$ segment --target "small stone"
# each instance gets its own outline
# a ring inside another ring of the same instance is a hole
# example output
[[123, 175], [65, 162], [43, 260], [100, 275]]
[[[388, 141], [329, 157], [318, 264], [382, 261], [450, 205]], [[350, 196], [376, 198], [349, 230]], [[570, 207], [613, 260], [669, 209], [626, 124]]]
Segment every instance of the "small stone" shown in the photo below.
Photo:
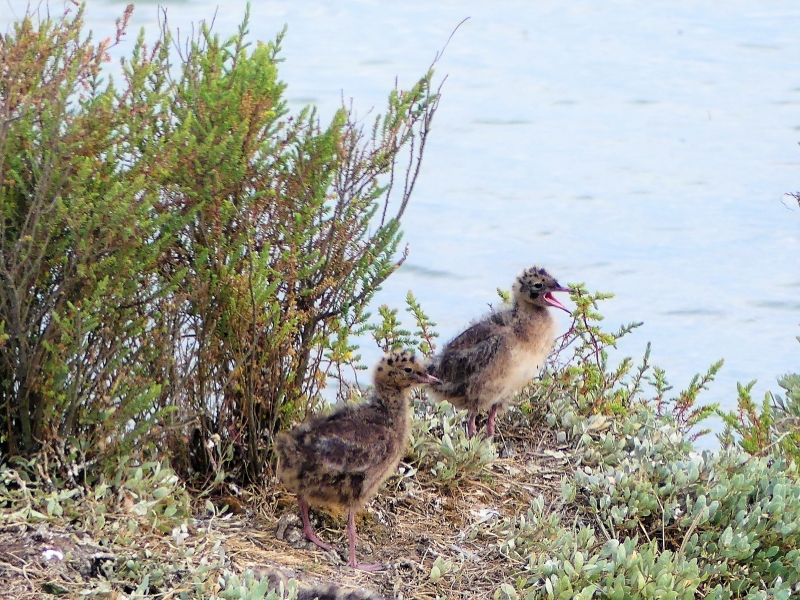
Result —
[[285, 534], [284, 541], [285, 541], [294, 548], [300, 549], [307, 547], [305, 535], [297, 528], [292, 528], [287, 530]]
[[298, 520], [297, 515], [291, 512], [283, 515], [278, 522], [276, 530], [276, 539], [283, 541], [285, 538], [286, 531], [290, 524], [295, 524]]
[[48, 561], [55, 560], [60, 561], [64, 559], [64, 554], [60, 551], [56, 549], [48, 548], [42, 552], [42, 560], [50, 562]]

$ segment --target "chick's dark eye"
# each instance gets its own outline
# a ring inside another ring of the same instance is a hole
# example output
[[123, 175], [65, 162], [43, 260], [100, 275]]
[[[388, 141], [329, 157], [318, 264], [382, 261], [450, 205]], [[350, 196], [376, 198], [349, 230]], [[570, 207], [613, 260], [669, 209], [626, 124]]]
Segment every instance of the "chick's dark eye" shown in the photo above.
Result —
[[407, 373], [411, 373], [412, 372], [412, 368], [408, 367], [407, 367], [403, 370]]
[[533, 287], [537, 289], [541, 289], [543, 286], [544, 285], [540, 282], [538, 282], [534, 284]]

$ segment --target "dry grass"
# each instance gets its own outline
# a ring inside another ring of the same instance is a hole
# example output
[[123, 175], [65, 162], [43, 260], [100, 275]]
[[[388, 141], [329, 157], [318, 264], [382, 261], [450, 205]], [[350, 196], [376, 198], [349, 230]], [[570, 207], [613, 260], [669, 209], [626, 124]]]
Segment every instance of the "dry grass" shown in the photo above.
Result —
[[[0, 513], [0, 582], [8, 597], [21, 599], [50, 597], [54, 592], [74, 596], [89, 590], [111, 599], [133, 593], [143, 578], [137, 567], [151, 561], [166, 567], [157, 585], [151, 580], [149, 591], [163, 598], [177, 597], [181, 592], [194, 592], [198, 573], [216, 575], [224, 571], [237, 573], [275, 566], [292, 570], [303, 580], [332, 582], [372, 589], [389, 597], [418, 599], [490, 597], [502, 582], [510, 582], [520, 566], [498, 552], [499, 542], [489, 526], [497, 519], [525, 513], [532, 499], [541, 494], [552, 511], [561, 511], [561, 478], [574, 472], [573, 457], [569, 446], [556, 444], [555, 432], [545, 426], [518, 428], [506, 422], [497, 439], [500, 456], [480, 480], [461, 480], [456, 488], [441, 490], [430, 476], [404, 465], [407, 474], [393, 477], [358, 520], [358, 555], [367, 562], [381, 561], [389, 566], [384, 572], [369, 574], [347, 568], [345, 521], [323, 513], [311, 513], [320, 536], [334, 545], [338, 552], [325, 553], [302, 538], [295, 498], [277, 486], [247, 493], [238, 500], [220, 499], [215, 501], [232, 509], [220, 515], [212, 515], [198, 502], [196, 516], [184, 530], [166, 534], [153, 529], [142, 531], [131, 545], [114, 545], [112, 536], [90, 535], [79, 519], [49, 519], [34, 527], [16, 513]], [[107, 523], [125, 523], [126, 515], [106, 515]], [[436, 559], [443, 568], [440, 578], [430, 576]], [[47, 550], [61, 552], [64, 558], [45, 559]], [[212, 588], [219, 577], [206, 577]]]

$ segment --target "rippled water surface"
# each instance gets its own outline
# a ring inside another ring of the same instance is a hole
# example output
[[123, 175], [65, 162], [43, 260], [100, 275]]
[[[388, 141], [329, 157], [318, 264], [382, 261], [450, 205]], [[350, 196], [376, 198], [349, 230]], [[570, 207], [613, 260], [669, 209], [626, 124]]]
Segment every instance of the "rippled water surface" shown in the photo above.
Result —
[[[602, 307], [610, 325], [641, 319], [645, 323], [621, 348], [626, 354], [640, 355], [647, 341], [653, 341], [653, 361], [665, 368], [675, 387], [684, 387], [692, 375], [723, 356], [727, 365], [704, 399], [734, 407], [736, 382], [758, 378], [757, 397], [775, 387], [775, 376], [800, 368], [800, 258], [800, 210], [784, 193], [800, 190], [800, 5], [796, 2], [615, 2], [607, 1], [472, 2], [254, 1], [251, 28], [253, 38], [270, 39], [287, 23], [282, 72], [293, 108], [316, 103], [325, 119], [345, 99], [353, 98], [358, 111], [381, 110], [396, 76], [402, 87], [419, 78], [460, 20], [471, 17], [455, 34], [436, 70], [448, 76], [423, 170], [403, 225], [411, 253], [407, 263], [385, 286], [379, 300], [400, 307], [407, 290], [412, 288], [446, 339], [496, 299], [495, 287], [508, 287], [519, 270], [534, 263], [546, 266], [564, 282], [584, 282], [592, 289], [614, 292], [617, 297]], [[187, 32], [192, 21], [215, 18], [215, 30], [231, 34], [243, 15], [245, 2], [165, 1], [171, 24]], [[109, 35], [125, 3], [88, 1], [88, 22], [101, 38]], [[158, 11], [156, 2], [141, 2], [131, 23], [155, 36]], [[4, 29], [25, 3], [15, 0], [0, 0], [0, 25]], [[130, 35], [118, 53], [129, 51], [134, 35]]]

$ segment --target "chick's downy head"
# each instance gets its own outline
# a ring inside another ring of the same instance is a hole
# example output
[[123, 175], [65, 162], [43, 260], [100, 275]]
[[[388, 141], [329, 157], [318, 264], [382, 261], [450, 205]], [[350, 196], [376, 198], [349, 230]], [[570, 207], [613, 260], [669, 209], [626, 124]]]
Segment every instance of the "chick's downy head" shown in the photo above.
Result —
[[397, 350], [390, 352], [383, 357], [376, 366], [374, 372], [374, 382], [376, 387], [387, 386], [398, 388], [404, 388], [421, 385], [440, 383], [438, 379], [428, 373], [424, 361], [416, 357], [413, 351], [407, 350]]
[[570, 288], [561, 286], [554, 277], [549, 274], [544, 268], [534, 266], [524, 270], [517, 278], [512, 288], [514, 297], [518, 303], [525, 303], [545, 307], [552, 306], [570, 312], [562, 303], [551, 294], [555, 292], [573, 292]]

